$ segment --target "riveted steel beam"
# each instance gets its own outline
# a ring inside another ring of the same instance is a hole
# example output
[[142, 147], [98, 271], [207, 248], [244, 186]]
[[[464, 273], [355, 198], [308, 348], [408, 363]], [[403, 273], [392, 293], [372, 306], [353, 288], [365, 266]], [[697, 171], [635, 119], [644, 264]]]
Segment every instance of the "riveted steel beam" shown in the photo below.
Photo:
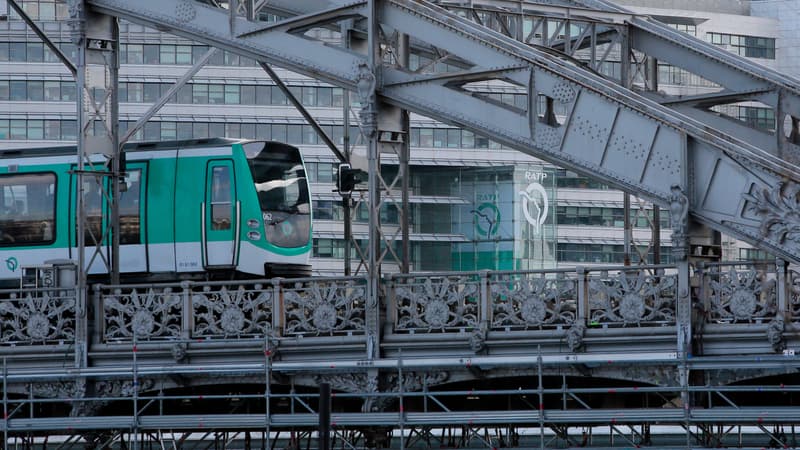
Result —
[[[418, 75], [384, 62], [378, 74], [378, 94], [385, 102], [472, 130], [496, 141], [554, 163], [587, 174], [662, 205], [671, 204], [673, 186], [679, 186], [688, 201], [690, 212], [696, 219], [795, 262], [800, 260], [800, 236], [782, 231], [796, 226], [791, 202], [774, 202], [772, 198], [790, 198], [799, 180], [800, 167], [746, 141], [717, 132], [701, 122], [690, 119], [588, 71], [567, 59], [523, 44], [429, 4], [402, 0], [379, 1], [375, 18], [384, 37], [396, 32], [413, 35], [416, 41], [428, 43], [471, 65], [463, 79], [447, 75], [447, 82], [438, 74]], [[229, 17], [225, 11], [190, 2], [174, 0], [145, 0], [134, 3], [117, 0], [88, 0], [93, 8], [163, 29], [353, 89], [358, 79], [358, 68], [366, 64], [366, 57], [292, 33], [298, 26], [368, 15], [363, 3], [320, 11], [317, 19], [311, 12], [296, 20], [265, 27], [245, 21], [235, 23], [236, 36], [216, 25]], [[521, 87], [529, 97], [528, 112], [495, 104], [458, 86], [471, 81], [469, 72], [496, 71], [497, 77]], [[765, 89], [781, 80], [773, 76], [754, 81], [748, 72], [737, 77], [720, 75], [732, 89]], [[535, 105], [542, 96], [565, 111], [560, 123], [542, 123]], [[782, 102], [792, 107], [792, 95], [785, 95]], [[674, 55], [658, 53], [659, 59], [670, 60]], [[631, 37], [633, 46], [648, 39]], [[721, 70], [726, 66], [721, 62], [713, 66]], [[707, 48], [706, 53], [714, 55], [715, 49]]]

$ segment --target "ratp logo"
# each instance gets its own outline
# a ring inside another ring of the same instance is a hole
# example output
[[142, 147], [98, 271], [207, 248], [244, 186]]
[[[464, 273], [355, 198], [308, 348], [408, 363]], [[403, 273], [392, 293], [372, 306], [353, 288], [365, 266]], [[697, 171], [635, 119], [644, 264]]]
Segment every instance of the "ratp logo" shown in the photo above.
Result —
[[18, 268], [18, 261], [15, 257], [11, 257], [5, 260], [8, 269], [13, 272]]
[[538, 182], [534, 182], [529, 184], [525, 190], [519, 192], [522, 203], [522, 211], [527, 221], [534, 229], [534, 234], [539, 234], [541, 225], [547, 220], [548, 208], [548, 196], [546, 191], [542, 185]]
[[484, 202], [476, 209], [469, 211], [475, 216], [475, 222], [478, 234], [481, 236], [491, 237], [497, 234], [499, 223], [501, 220], [501, 215], [499, 210], [495, 204], [491, 202]]

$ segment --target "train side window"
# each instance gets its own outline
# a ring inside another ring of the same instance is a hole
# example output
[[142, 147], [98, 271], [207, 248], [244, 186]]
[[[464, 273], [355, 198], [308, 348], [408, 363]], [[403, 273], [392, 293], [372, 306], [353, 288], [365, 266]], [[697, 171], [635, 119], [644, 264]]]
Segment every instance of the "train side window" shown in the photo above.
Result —
[[120, 244], [141, 244], [141, 235], [140, 231], [141, 223], [141, 210], [140, 206], [141, 190], [141, 169], [137, 169], [128, 171], [125, 177], [123, 190], [120, 193], [120, 201], [119, 205], [120, 217]]
[[212, 168], [211, 205], [211, 210], [212, 230], [227, 230], [231, 229], [231, 195], [230, 172], [228, 167], [224, 166], [218, 166]]
[[0, 246], [43, 244], [52, 243], [55, 239], [55, 196], [56, 176], [52, 173], [12, 174], [0, 177], [0, 189], [2, 193], [0, 197]]

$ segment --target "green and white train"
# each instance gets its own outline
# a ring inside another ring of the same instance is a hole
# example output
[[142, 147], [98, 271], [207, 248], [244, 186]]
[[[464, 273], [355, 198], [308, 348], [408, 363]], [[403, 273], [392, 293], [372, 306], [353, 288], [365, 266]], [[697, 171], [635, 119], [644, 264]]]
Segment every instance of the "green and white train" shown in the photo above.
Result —
[[[311, 249], [312, 215], [309, 188], [301, 155], [297, 148], [283, 143], [221, 139], [197, 140], [125, 145], [125, 177], [119, 200], [120, 272], [124, 280], [147, 281], [236, 275], [256, 277], [309, 276], [311, 272], [308, 260]], [[59, 260], [77, 261], [76, 202], [77, 196], [76, 149], [68, 147], [0, 151], [0, 284], [19, 283], [23, 269]], [[110, 177], [83, 176], [83, 192], [86, 215], [86, 262], [90, 261], [95, 251], [93, 236], [100, 236], [110, 217], [108, 202], [101, 201], [103, 192], [98, 183], [109, 183]], [[107, 265], [96, 255], [87, 271], [91, 277], [107, 274]], [[100, 247], [108, 260], [110, 241], [107, 237]]]

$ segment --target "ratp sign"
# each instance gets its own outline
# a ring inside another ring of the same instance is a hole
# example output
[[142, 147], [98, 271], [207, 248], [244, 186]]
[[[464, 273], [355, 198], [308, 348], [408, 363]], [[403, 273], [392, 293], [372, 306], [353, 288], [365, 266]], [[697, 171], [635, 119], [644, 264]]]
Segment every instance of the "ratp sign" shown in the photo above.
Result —
[[520, 201], [523, 215], [528, 223], [533, 227], [533, 234], [538, 235], [541, 230], [541, 226], [544, 224], [548, 217], [549, 200], [547, 192], [542, 184], [549, 174], [543, 172], [539, 172], [525, 171], [525, 178], [529, 183], [524, 190], [519, 191]]

